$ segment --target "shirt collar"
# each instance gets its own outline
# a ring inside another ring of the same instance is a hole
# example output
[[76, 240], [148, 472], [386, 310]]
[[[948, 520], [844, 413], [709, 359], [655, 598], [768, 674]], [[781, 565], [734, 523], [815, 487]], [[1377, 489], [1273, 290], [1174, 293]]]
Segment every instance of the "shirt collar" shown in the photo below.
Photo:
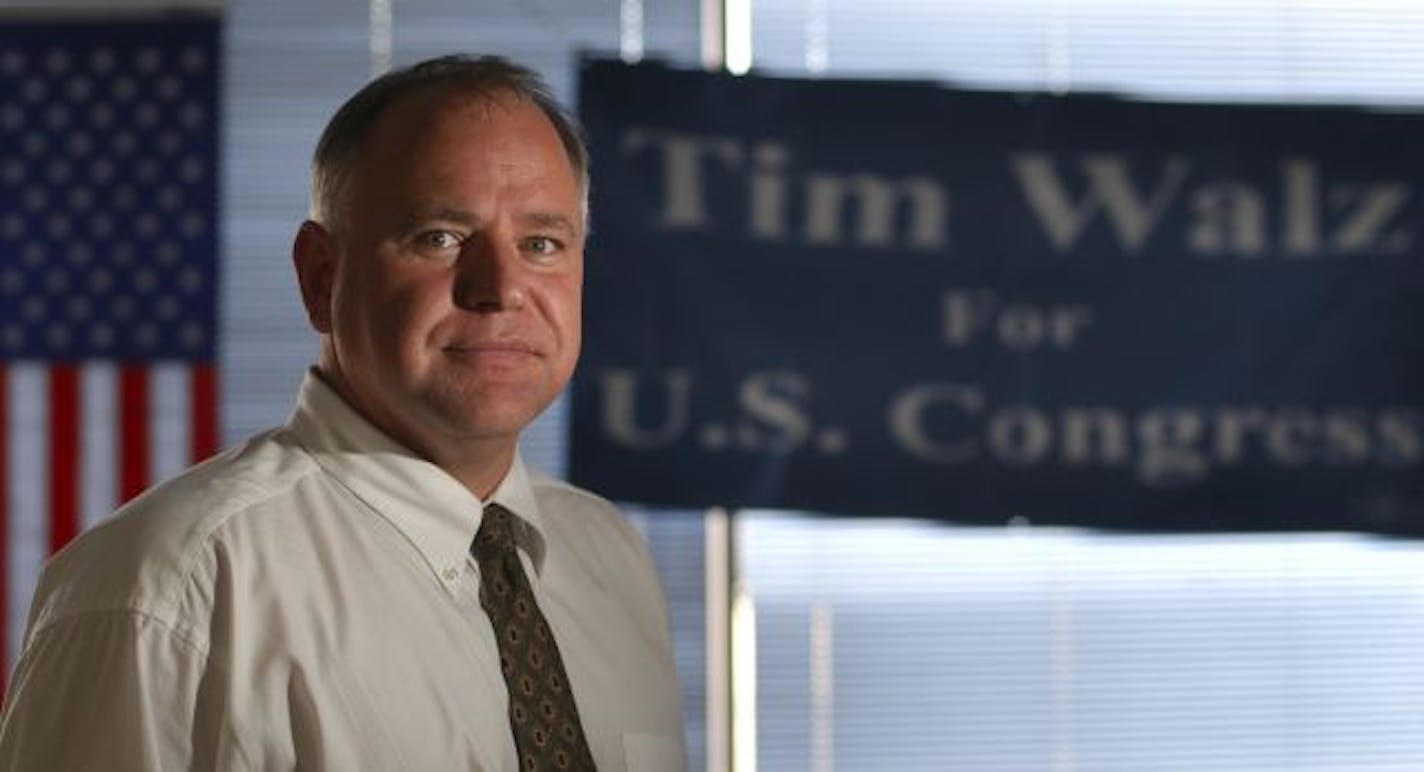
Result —
[[[453, 593], [467, 565], [466, 555], [481, 521], [484, 504], [455, 478], [386, 435], [359, 415], [313, 371], [309, 371], [302, 382], [296, 406], [286, 425], [322, 469], [388, 521], [418, 550], [440, 583]], [[523, 459], [516, 453], [512, 466], [490, 498], [518, 516], [521, 526], [515, 533], [530, 556], [537, 572], [542, 568], [544, 553], [544, 520], [535, 500]]]
[[545, 554], [545, 521], [534, 495], [528, 472], [520, 456], [517, 452], [509, 471], [490, 497], [490, 503], [498, 503], [516, 516], [515, 536], [517, 544], [528, 552], [536, 572], [542, 573]]

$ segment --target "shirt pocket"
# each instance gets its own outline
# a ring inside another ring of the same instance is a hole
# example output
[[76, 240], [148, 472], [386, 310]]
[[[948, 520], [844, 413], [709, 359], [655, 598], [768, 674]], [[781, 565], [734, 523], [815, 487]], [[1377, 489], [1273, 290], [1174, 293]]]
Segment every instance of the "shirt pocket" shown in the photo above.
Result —
[[679, 736], [661, 733], [623, 733], [622, 738], [627, 772], [683, 772], [685, 768], [682, 743]]

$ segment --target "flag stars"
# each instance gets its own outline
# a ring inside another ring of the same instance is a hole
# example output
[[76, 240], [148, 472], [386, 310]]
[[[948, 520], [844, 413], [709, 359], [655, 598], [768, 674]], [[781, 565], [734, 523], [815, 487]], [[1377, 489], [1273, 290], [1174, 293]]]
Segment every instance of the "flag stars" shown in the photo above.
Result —
[[0, 110], [0, 128], [13, 132], [17, 132], [24, 126], [25, 118], [24, 111], [18, 106], [12, 103], [6, 103]]
[[46, 176], [51, 184], [59, 185], [69, 180], [71, 173], [71, 167], [69, 163], [62, 159], [54, 159], [46, 166]]
[[115, 98], [121, 102], [126, 102], [132, 99], [137, 93], [137, 87], [133, 79], [126, 76], [116, 78], [111, 87], [110, 92]]
[[66, 304], [66, 310], [70, 318], [78, 323], [87, 320], [92, 314], [92, 303], [88, 298], [82, 295], [76, 295], [71, 297]]
[[213, 109], [203, 93], [214, 59], [203, 47], [166, 48], [167, 43], [115, 46], [31, 48], [29, 43], [0, 46], [0, 73], [5, 85], [0, 101], [0, 149], [0, 191], [9, 205], [0, 208], [0, 264], [0, 351], [29, 357], [48, 348], [70, 356], [189, 356], [212, 347], [209, 250], [214, 221], [209, 208], [213, 161], [205, 156]]
[[190, 129], [195, 129], [203, 125], [206, 120], [206, 113], [200, 104], [193, 102], [185, 102], [179, 111], [179, 122], [185, 128]]
[[114, 342], [115, 336], [114, 329], [109, 325], [101, 322], [92, 325], [89, 330], [90, 344], [99, 350], [106, 350], [112, 346]]
[[156, 275], [150, 268], [142, 268], [136, 272], [133, 278], [133, 284], [136, 289], [143, 293], [151, 293], [156, 289], [158, 284]]
[[142, 238], [151, 238], [156, 235], [159, 229], [159, 222], [157, 217], [150, 213], [143, 213], [135, 220], [135, 230]]
[[136, 67], [141, 73], [150, 74], [156, 72], [160, 67], [162, 62], [160, 52], [152, 48], [144, 48], [138, 52], [135, 59]]
[[52, 74], [59, 75], [69, 71], [72, 65], [72, 61], [69, 53], [64, 50], [57, 49], [49, 51], [45, 59], [45, 68]]
[[93, 237], [103, 239], [112, 235], [114, 228], [114, 221], [112, 217], [103, 213], [95, 215], [89, 219], [88, 226], [89, 232]]
[[163, 295], [157, 301], [154, 305], [154, 312], [158, 319], [162, 321], [171, 321], [177, 318], [181, 312], [178, 304], [171, 296]]
[[42, 133], [32, 132], [25, 135], [21, 145], [22, 150], [25, 154], [33, 157], [37, 157], [44, 154], [48, 148], [48, 142]]
[[69, 288], [70, 279], [68, 273], [62, 269], [55, 268], [49, 271], [45, 274], [44, 285], [46, 290], [52, 295], [60, 295]]
[[155, 195], [155, 201], [161, 211], [172, 211], [178, 209], [183, 202], [183, 197], [177, 186], [171, 185], [164, 185], [158, 189]]
[[7, 294], [13, 295], [18, 294], [25, 288], [25, 280], [23, 272], [16, 268], [11, 267], [6, 269], [0, 273], [0, 290]]
[[155, 90], [160, 98], [165, 101], [172, 101], [178, 98], [182, 92], [182, 88], [181, 81], [176, 76], [168, 75], [161, 78], [158, 83]]
[[140, 347], [149, 349], [154, 348], [158, 344], [159, 338], [158, 330], [155, 325], [149, 322], [142, 322], [137, 327], [134, 333], [134, 338], [136, 342]]
[[40, 212], [44, 210], [48, 207], [50, 198], [46, 190], [40, 187], [30, 187], [25, 190], [23, 197], [25, 208], [32, 212]]
[[0, 168], [0, 176], [8, 186], [18, 186], [26, 179], [26, 167], [24, 162], [19, 159], [12, 158], [6, 160]]
[[17, 324], [10, 324], [5, 326], [3, 333], [0, 333], [6, 348], [11, 351], [15, 351], [20, 349], [24, 346], [26, 339], [25, 333], [23, 327]]
[[170, 241], [163, 241], [158, 244], [154, 251], [155, 256], [157, 261], [160, 266], [171, 267], [180, 262], [182, 257], [182, 251], [178, 244]]
[[89, 61], [89, 67], [92, 72], [100, 75], [104, 75], [112, 71], [116, 64], [116, 58], [112, 49], [105, 47], [94, 50], [91, 54]]
[[67, 144], [67, 149], [70, 156], [76, 159], [82, 158], [90, 154], [93, 150], [94, 144], [92, 136], [86, 132], [82, 131], [73, 131], [68, 135]]
[[52, 129], [58, 130], [64, 128], [70, 122], [70, 111], [66, 106], [58, 104], [52, 104], [46, 111], [45, 115], [48, 126]]
[[205, 164], [199, 159], [191, 156], [186, 158], [181, 162], [179, 170], [179, 175], [185, 182], [194, 183], [204, 178], [205, 174]]
[[91, 188], [84, 186], [77, 186], [70, 189], [68, 197], [68, 202], [70, 209], [79, 212], [85, 212], [92, 208], [94, 201], [94, 194]]
[[56, 323], [49, 326], [46, 331], [46, 338], [48, 345], [54, 348], [67, 348], [70, 344], [72, 337], [70, 330], [66, 325]]
[[105, 129], [112, 125], [115, 119], [115, 112], [113, 107], [106, 103], [101, 102], [91, 106], [89, 114], [89, 121], [92, 126], [98, 129]]
[[112, 206], [121, 211], [126, 211], [131, 210], [137, 206], [137, 193], [132, 187], [125, 185], [118, 185], [112, 192], [110, 198]]
[[32, 77], [24, 80], [21, 89], [21, 94], [24, 99], [30, 102], [41, 102], [49, 95], [49, 89], [45, 81], [38, 77]]
[[47, 310], [47, 306], [43, 298], [39, 296], [33, 296], [25, 299], [21, 305], [21, 312], [23, 317], [30, 322], [37, 322], [44, 318]]
[[84, 103], [92, 98], [94, 89], [92, 81], [87, 77], [82, 75], [78, 75], [68, 80], [66, 84], [66, 94], [71, 101], [78, 103]]
[[134, 303], [132, 299], [125, 295], [117, 295], [111, 299], [109, 310], [109, 315], [114, 319], [118, 321], [127, 321], [133, 317], [134, 313]]
[[94, 182], [102, 184], [106, 183], [114, 177], [115, 169], [113, 162], [105, 158], [98, 158], [89, 166], [89, 176]]
[[111, 142], [111, 147], [114, 153], [122, 158], [133, 154], [137, 148], [137, 142], [133, 134], [127, 131], [121, 131], [115, 134]]
[[207, 227], [206, 221], [201, 214], [193, 213], [189, 213], [183, 216], [181, 223], [181, 228], [184, 236], [191, 238], [196, 238], [205, 234]]
[[18, 76], [26, 70], [27, 64], [25, 56], [19, 51], [11, 49], [0, 53], [0, 73], [9, 76]]
[[168, 130], [164, 130], [158, 134], [157, 139], [155, 144], [161, 153], [166, 156], [174, 156], [181, 150], [182, 144], [180, 136], [176, 131]]
[[180, 58], [181, 66], [186, 72], [195, 73], [204, 70], [208, 65], [208, 57], [205, 51], [196, 47], [187, 47], [182, 52]]
[[159, 177], [159, 167], [157, 162], [150, 158], [142, 158], [135, 167], [134, 174], [141, 182], [148, 183], [154, 182]]
[[178, 277], [178, 285], [180, 289], [187, 293], [194, 294], [201, 290], [204, 284], [201, 272], [194, 268], [189, 267], [181, 271]]
[[140, 127], [146, 129], [151, 129], [159, 123], [159, 111], [157, 106], [150, 102], [143, 102], [136, 107], [134, 113], [134, 119], [136, 124]]
[[72, 230], [72, 225], [70, 217], [62, 213], [54, 213], [49, 216], [46, 221], [46, 231], [51, 238], [58, 239], [63, 239], [68, 237]]
[[107, 269], [99, 268], [89, 274], [88, 279], [90, 290], [96, 294], [105, 294], [111, 290], [113, 286], [113, 278], [111, 273]]

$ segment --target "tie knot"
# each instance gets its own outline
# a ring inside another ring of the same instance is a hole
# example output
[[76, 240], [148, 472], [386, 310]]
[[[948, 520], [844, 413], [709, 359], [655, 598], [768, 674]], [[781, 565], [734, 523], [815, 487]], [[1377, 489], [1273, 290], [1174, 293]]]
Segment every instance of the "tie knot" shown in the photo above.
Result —
[[512, 514], [505, 508], [497, 504], [491, 504], [485, 508], [480, 526], [475, 538], [473, 549], [477, 557], [484, 555], [506, 554], [514, 551], [515, 545]]

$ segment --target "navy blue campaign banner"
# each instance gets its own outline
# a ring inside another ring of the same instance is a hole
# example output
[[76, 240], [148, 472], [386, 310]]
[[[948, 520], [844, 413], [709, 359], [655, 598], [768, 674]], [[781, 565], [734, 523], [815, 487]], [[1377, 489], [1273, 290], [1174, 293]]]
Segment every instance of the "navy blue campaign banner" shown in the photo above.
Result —
[[797, 508], [869, 516], [917, 516], [986, 524], [1024, 515], [1034, 522], [1139, 529], [1347, 529], [1418, 535], [1424, 532], [1424, 250], [1420, 243], [1424, 116], [1335, 108], [1157, 104], [1102, 97], [966, 92], [925, 84], [741, 77], [593, 60], [581, 70], [580, 103], [594, 158], [593, 228], [586, 265], [585, 349], [573, 391], [572, 478], [610, 497], [657, 505]]

